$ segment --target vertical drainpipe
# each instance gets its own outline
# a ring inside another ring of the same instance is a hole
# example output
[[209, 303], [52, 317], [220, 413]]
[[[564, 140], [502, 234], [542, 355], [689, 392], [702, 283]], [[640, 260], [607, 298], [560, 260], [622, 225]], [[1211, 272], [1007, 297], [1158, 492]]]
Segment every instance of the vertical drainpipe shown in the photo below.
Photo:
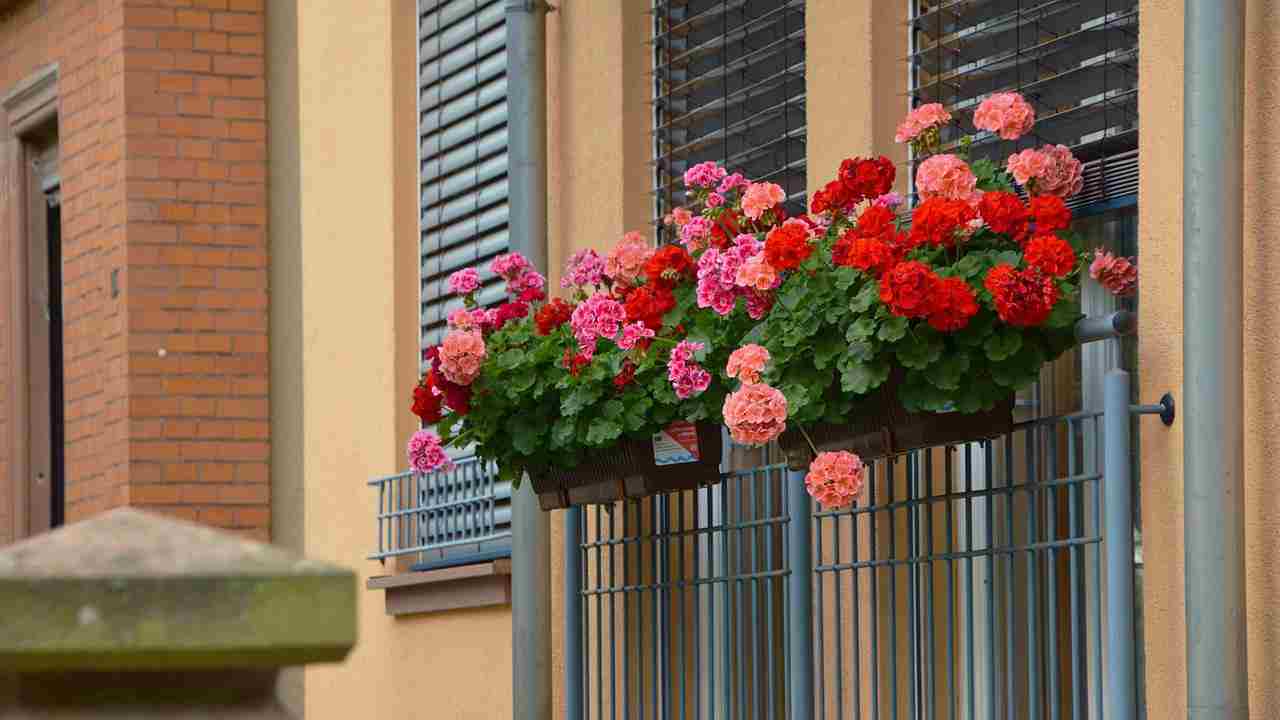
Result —
[[[523, 253], [540, 272], [547, 272], [547, 143], [545, 21], [548, 5], [541, 0], [505, 0], [507, 40], [509, 230], [512, 250]], [[513, 717], [519, 720], [552, 720], [550, 544], [549, 515], [541, 510], [527, 477], [513, 499], [512, 564]]]
[[1244, 0], [1186, 0], [1185, 9], [1183, 232], [1184, 424], [1185, 588], [1186, 601], [1188, 716], [1191, 720], [1243, 720], [1248, 714], [1243, 517], [1243, 450], [1242, 273]]

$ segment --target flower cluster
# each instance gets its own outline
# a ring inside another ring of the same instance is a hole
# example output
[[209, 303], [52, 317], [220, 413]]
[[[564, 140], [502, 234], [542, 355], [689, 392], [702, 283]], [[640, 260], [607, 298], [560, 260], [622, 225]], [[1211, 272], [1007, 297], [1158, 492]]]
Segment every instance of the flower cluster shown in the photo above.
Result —
[[687, 399], [703, 392], [710, 386], [711, 374], [694, 360], [694, 355], [705, 347], [702, 343], [684, 340], [679, 342], [671, 352], [668, 364], [668, 378], [678, 398]]
[[1098, 249], [1089, 267], [1090, 275], [1112, 294], [1118, 296], [1130, 296], [1136, 291], [1138, 277], [1136, 264], [1129, 258], [1119, 257], [1108, 251]]
[[448, 468], [452, 466], [452, 462], [442, 446], [441, 439], [436, 433], [425, 430], [418, 430], [410, 439], [407, 446], [407, 454], [410, 467], [415, 471], [421, 473], [426, 473]]
[[[939, 103], [926, 103], [912, 110], [898, 126], [895, 136], [895, 142], [902, 143], [925, 144], [925, 147], [916, 147], [917, 152], [937, 145], [939, 130], [951, 122], [953, 116]], [[933, 134], [930, 142], [929, 133]]]
[[982, 102], [974, 113], [973, 120], [975, 127], [995, 133], [1004, 140], [1016, 140], [1029, 131], [1035, 123], [1035, 112], [1031, 105], [1018, 93], [1003, 92], [990, 95]]
[[734, 441], [746, 445], [764, 445], [777, 438], [786, 427], [787, 407], [786, 397], [777, 389], [762, 383], [747, 383], [726, 397], [723, 408], [725, 423]]
[[1038, 149], [1030, 148], [1010, 156], [1007, 161], [1007, 169], [1016, 181], [1034, 195], [1051, 195], [1066, 199], [1077, 194], [1083, 189], [1082, 163], [1071, 154], [1070, 148], [1060, 145], [1045, 145]]
[[622, 323], [626, 321], [627, 315], [623, 305], [604, 292], [597, 292], [576, 307], [571, 314], [570, 322], [580, 353], [588, 359], [594, 355], [597, 348], [597, 339], [611, 339], [617, 335]]
[[825, 509], [831, 509], [847, 507], [855, 501], [863, 486], [867, 472], [866, 467], [858, 455], [845, 451], [819, 453], [811, 463], [805, 479], [806, 492]]

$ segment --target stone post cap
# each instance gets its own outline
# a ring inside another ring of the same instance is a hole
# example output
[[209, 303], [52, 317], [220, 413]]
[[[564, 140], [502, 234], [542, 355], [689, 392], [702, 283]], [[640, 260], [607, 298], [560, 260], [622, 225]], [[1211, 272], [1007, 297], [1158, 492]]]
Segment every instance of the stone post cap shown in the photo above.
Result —
[[124, 507], [0, 549], [0, 670], [35, 671], [193, 669], [257, 666], [275, 667], [342, 660], [356, 640], [356, 577], [351, 571], [334, 565], [303, 559], [273, 546], [246, 540], [206, 527]]

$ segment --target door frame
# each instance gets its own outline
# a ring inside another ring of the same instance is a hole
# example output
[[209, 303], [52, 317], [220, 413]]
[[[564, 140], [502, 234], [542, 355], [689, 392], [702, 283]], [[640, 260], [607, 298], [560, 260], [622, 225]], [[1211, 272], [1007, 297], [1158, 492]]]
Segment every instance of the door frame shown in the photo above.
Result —
[[8, 90], [0, 99], [0, 226], [8, 237], [23, 240], [9, 243], [7, 262], [9, 267], [8, 310], [10, 380], [8, 390], [8, 456], [10, 461], [9, 498], [0, 501], [9, 503], [9, 540], [17, 540], [47, 529], [50, 522], [49, 513], [32, 512], [38, 504], [47, 508], [49, 500], [37, 504], [32, 490], [31, 460], [33, 417], [30, 363], [32, 341], [30, 315], [33, 304], [31, 295], [32, 247], [43, 247], [46, 242], [46, 214], [44, 196], [33, 164], [57, 138], [58, 65], [52, 64], [38, 69]]

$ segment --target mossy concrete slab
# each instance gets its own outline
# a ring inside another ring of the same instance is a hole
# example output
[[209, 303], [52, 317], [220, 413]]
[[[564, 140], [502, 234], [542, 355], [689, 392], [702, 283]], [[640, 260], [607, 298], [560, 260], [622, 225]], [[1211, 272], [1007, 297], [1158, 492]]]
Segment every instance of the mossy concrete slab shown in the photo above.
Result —
[[0, 669], [20, 670], [199, 668], [294, 665], [343, 659], [356, 640], [356, 578], [352, 572], [338, 566], [306, 560], [272, 546], [243, 539], [201, 526], [127, 508], [112, 511], [0, 550]]

